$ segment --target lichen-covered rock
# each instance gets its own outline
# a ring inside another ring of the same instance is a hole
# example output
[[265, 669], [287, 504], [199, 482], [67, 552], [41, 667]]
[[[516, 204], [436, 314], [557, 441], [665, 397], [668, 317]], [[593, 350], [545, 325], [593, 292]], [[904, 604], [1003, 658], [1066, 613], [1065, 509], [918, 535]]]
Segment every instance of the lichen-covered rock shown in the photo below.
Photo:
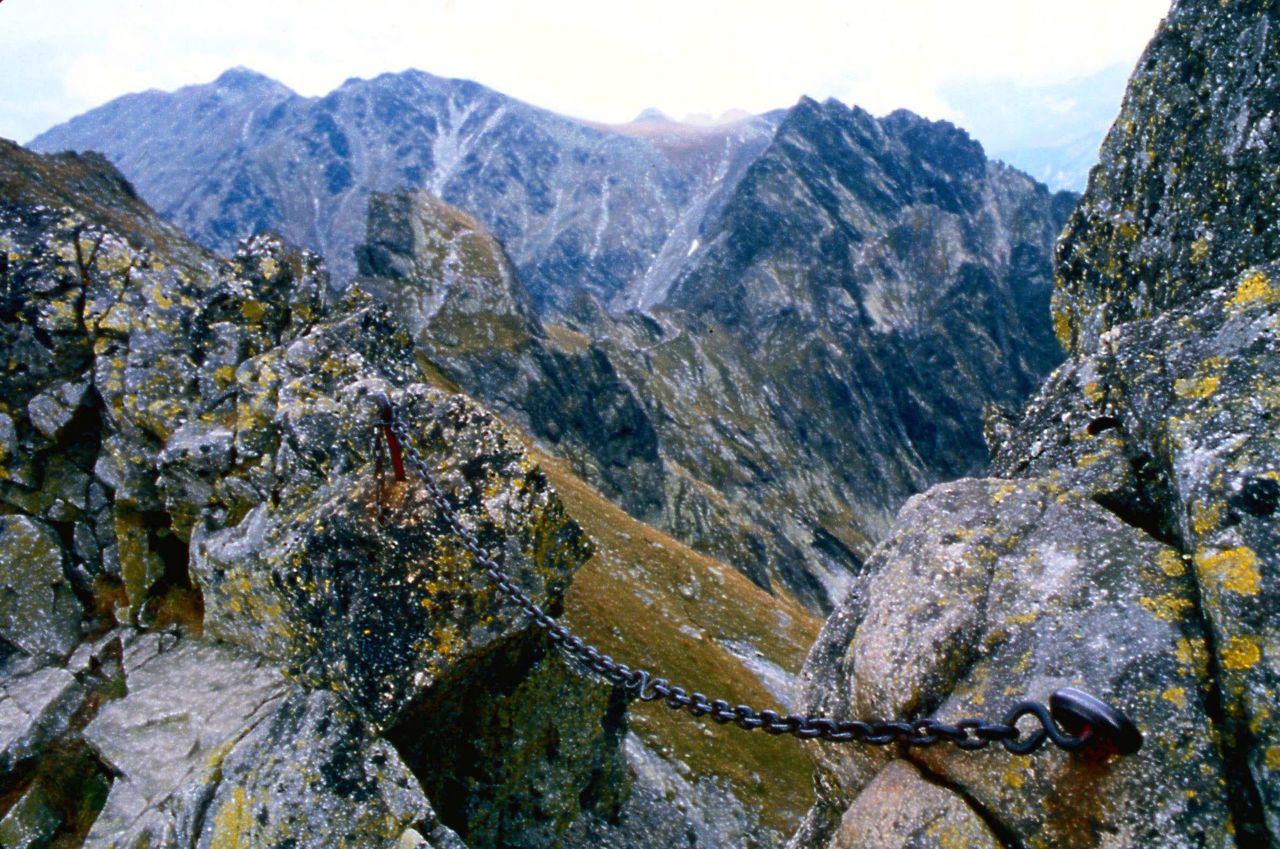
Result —
[[55, 834], [61, 822], [61, 817], [51, 805], [43, 788], [39, 786], [31, 787], [17, 800], [0, 821], [0, 845], [10, 849], [36, 849], [47, 844]]
[[[1046, 701], [1052, 691], [1069, 684], [1100, 694], [1134, 716], [1151, 737], [1139, 755], [1108, 761], [1051, 751], [1016, 758], [1000, 749], [977, 754], [942, 745], [911, 756], [926, 773], [962, 789], [967, 799], [1025, 846], [1097, 846], [1105, 834], [1122, 834], [1136, 847], [1229, 846], [1230, 839], [1223, 756], [1209, 714], [1208, 654], [1203, 626], [1196, 615], [1196, 588], [1181, 556], [1076, 494], [1044, 481], [967, 480], [936, 487], [904, 508], [894, 532], [869, 563], [859, 587], [860, 602], [824, 631], [810, 659], [809, 692], [822, 691], [822, 706], [838, 717], [934, 717], [951, 723], [972, 716], [999, 718], [1011, 703], [1025, 698]], [[852, 766], [832, 773], [828, 783], [859, 795], [869, 773], [864, 755], [855, 755]], [[813, 671], [822, 657], [835, 664]]]
[[[1008, 470], [1038, 471], [1080, 489], [1135, 524], [1181, 547], [1195, 570], [1202, 612], [1210, 628], [1214, 673], [1225, 713], [1222, 729], [1231, 752], [1248, 763], [1251, 778], [1237, 772], [1238, 796], [1245, 804], [1259, 792], [1274, 832], [1280, 834], [1280, 756], [1274, 743], [1280, 733], [1273, 711], [1280, 675], [1270, 658], [1280, 655], [1280, 634], [1271, 615], [1280, 591], [1280, 528], [1275, 517], [1280, 506], [1280, 444], [1275, 425], [1280, 407], [1280, 269], [1274, 264], [1247, 270], [1226, 285], [1152, 319], [1119, 325], [1104, 336], [1102, 350], [1071, 365], [1070, 371], [1093, 376], [1089, 382], [1068, 379], [1066, 369], [1031, 406], [1019, 433], [1038, 433], [1039, 447], [1022, 436], [1009, 443], [1000, 463]], [[1108, 466], [1118, 484], [1106, 492], [1082, 482]], [[1073, 456], [1044, 449], [1045, 444], [1081, 446]], [[1106, 429], [1090, 436], [1091, 423], [1102, 421]], [[1092, 453], [1085, 446], [1101, 444], [1105, 447]]]
[[[452, 826], [471, 849], [526, 849], [593, 844], [580, 838], [591, 831], [622, 831], [630, 846], [641, 834], [616, 826], [619, 809], [628, 796], [630, 781], [621, 751], [625, 704], [618, 690], [583, 682], [546, 641], [515, 639], [471, 653], [448, 686], [438, 686], [387, 734], [422, 779], [424, 787], [443, 821]], [[495, 726], [508, 730], [503, 736], [493, 735]]]
[[356, 713], [332, 692], [295, 690], [221, 760], [219, 784], [209, 800], [195, 849], [222, 849], [226, 847], [253, 847], [257, 849], [396, 849], [405, 830], [414, 824], [435, 822], [430, 807], [416, 779], [387, 740], [380, 739]]
[[6, 189], [0, 211], [0, 248], [7, 301], [0, 311], [0, 341], [11, 360], [1, 377], [0, 498], [10, 509], [66, 528], [68, 571], [82, 596], [100, 591], [94, 581], [122, 582], [126, 597], [121, 616], [135, 617], [167, 572], [181, 573], [185, 539], [203, 492], [170, 493], [158, 489], [156, 471], [166, 442], [185, 427], [223, 425], [236, 369], [243, 361], [298, 335], [319, 317], [328, 288], [317, 259], [268, 236], [248, 240], [231, 262], [219, 260], [186, 240], [142, 204], [119, 175], [98, 157], [41, 157], [6, 143], [0, 150], [0, 183]]
[[[463, 659], [523, 627], [511, 603], [498, 597], [431, 501], [418, 474], [396, 483], [386, 459], [381, 476], [374, 467], [381, 437], [370, 393], [409, 383], [413, 374], [412, 352], [383, 310], [364, 310], [240, 367], [236, 467], [223, 475], [208, 511], [222, 520], [196, 526], [192, 538], [192, 570], [204, 594], [207, 632], [275, 658], [312, 686], [337, 689], [377, 723], [389, 723]], [[525, 452], [491, 416], [464, 400], [419, 385], [394, 395], [402, 421], [466, 522], [543, 604], [558, 598], [590, 548]]]
[[[64, 572], [64, 550], [56, 534], [45, 524], [26, 516], [0, 516], [0, 642], [0, 646], [10, 646], [38, 664], [68, 655], [80, 640], [83, 609]], [[14, 658], [1, 658], [3, 663], [14, 663]]]
[[829, 845], [833, 849], [1002, 849], [1004, 845], [960, 795], [922, 777], [919, 771], [903, 761], [895, 761], [884, 769], [863, 791], [845, 813]]
[[1062, 345], [1075, 352], [1097, 351], [1102, 333], [1119, 323], [1155, 314], [1226, 282], [1250, 266], [1280, 257], [1276, 183], [1280, 170], [1280, 124], [1276, 116], [1280, 86], [1280, 31], [1275, 0], [1177, 0], [1135, 69], [1121, 112], [1102, 146], [1101, 159], [1057, 249], [1058, 290], [1054, 300], [1055, 324]]

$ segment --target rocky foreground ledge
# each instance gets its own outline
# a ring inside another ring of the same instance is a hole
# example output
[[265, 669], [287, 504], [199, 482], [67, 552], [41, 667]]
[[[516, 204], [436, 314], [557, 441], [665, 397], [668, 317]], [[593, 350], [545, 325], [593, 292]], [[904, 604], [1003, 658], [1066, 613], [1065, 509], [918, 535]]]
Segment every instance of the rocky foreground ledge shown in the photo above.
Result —
[[416, 480], [396, 481], [380, 452], [371, 393], [388, 393], [465, 521], [539, 603], [554, 611], [591, 547], [522, 445], [492, 415], [469, 400], [423, 385], [410, 334], [396, 316], [357, 290], [334, 301], [318, 259], [269, 236], [255, 237], [228, 261], [199, 249], [153, 215], [104, 161], [93, 156], [40, 157], [6, 143], [0, 153], [0, 342], [9, 357], [0, 381], [0, 844], [6, 847], [464, 847], [463, 841], [435, 815], [428, 797], [466, 831], [466, 846], [646, 845], [653, 835], [684, 829], [685, 817], [658, 793], [634, 789], [624, 759], [625, 717], [620, 693], [574, 674], [528, 621], [484, 583]]
[[1178, 1], [1139, 64], [1123, 109], [1058, 250], [1055, 325], [1072, 358], [1054, 373], [1021, 416], [991, 411], [992, 477], [942, 484], [909, 501], [849, 596], [827, 623], [805, 666], [805, 706], [839, 715], [932, 716], [945, 721], [991, 714], [1022, 698], [1043, 699], [1064, 684], [1089, 690], [1127, 710], [1148, 737], [1140, 753], [1126, 757], [1043, 751], [1032, 758], [940, 748], [893, 757], [826, 747], [817, 752], [819, 802], [791, 843], [792, 849], [910, 847], [1264, 847], [1280, 845], [1280, 526], [1280, 253], [1276, 215], [1280, 144], [1274, 117], [1280, 83], [1280, 6], [1273, 2]]

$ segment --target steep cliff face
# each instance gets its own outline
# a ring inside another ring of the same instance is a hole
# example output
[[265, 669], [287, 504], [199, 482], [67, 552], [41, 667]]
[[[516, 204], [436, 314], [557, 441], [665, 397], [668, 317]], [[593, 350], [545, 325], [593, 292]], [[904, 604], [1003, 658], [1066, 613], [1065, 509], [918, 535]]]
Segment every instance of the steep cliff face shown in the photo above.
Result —
[[214, 82], [168, 94], [153, 92], [121, 98], [43, 134], [30, 144], [39, 151], [96, 150], [106, 153], [159, 212], [202, 243], [227, 252], [240, 240], [268, 228], [324, 255], [340, 282], [352, 276], [352, 248], [362, 241], [369, 193], [421, 188], [475, 215], [504, 242], [536, 302], [550, 308], [562, 306], [580, 289], [623, 306], [655, 300], [673, 273], [672, 257], [682, 255], [723, 189], [767, 143], [775, 118], [764, 116], [717, 128], [648, 121], [616, 128], [591, 125], [538, 109], [468, 81], [441, 79], [415, 70], [349, 82], [322, 98], [304, 98], [251, 71], [236, 68]]
[[419, 360], [448, 386], [461, 387], [573, 463], [576, 471], [635, 516], [648, 519], [659, 514], [662, 501], [662, 472], [658, 437], [648, 413], [601, 349], [579, 335], [555, 326], [545, 327], [532, 308], [531, 298], [499, 242], [476, 220], [423, 191], [371, 197], [366, 242], [357, 249], [360, 287], [391, 306], [410, 327]]
[[1280, 250], [1280, 230], [1275, 202], [1277, 128], [1275, 113], [1280, 107], [1280, 69], [1277, 65], [1276, 4], [1263, 1], [1232, 3], [1229, 18], [1210, 4], [1177, 3], [1141, 59], [1117, 119], [1103, 145], [1101, 164], [1091, 172], [1088, 193], [1074, 214], [1059, 248], [1057, 263], [1060, 285], [1055, 307], [1059, 337], [1072, 351], [1096, 352], [1101, 334], [1118, 323], [1151, 316], [1230, 281], [1247, 268], [1273, 259]]
[[[1180, 0], [1136, 69], [1125, 106], [1059, 252], [1054, 314], [1075, 355], [1048, 380], [1019, 419], [993, 423], [994, 477], [938, 486], [908, 503], [851, 594], [826, 624], [804, 671], [806, 707], [846, 715], [934, 716], [945, 721], [995, 712], [1016, 698], [1042, 698], [1066, 683], [1090, 690], [1128, 711], [1148, 738], [1137, 755], [1042, 753], [1030, 758], [930, 748], [891, 756], [823, 749], [818, 769], [821, 801], [792, 842], [793, 847], [944, 846], [959, 832], [994, 846], [1271, 846], [1280, 840], [1275, 719], [1277, 633], [1272, 615], [1278, 585], [1280, 448], [1274, 424], [1280, 398], [1280, 259], [1256, 222], [1269, 219], [1276, 188], [1256, 175], [1274, 166], [1275, 148], [1244, 143], [1269, 132], [1275, 62], [1274, 5]], [[908, 783], [944, 791], [932, 807], [906, 807], [886, 789]]]
[[1060, 358], [1046, 319], [1051, 283], [1049, 250], [1072, 196], [1052, 194], [1022, 175], [986, 161], [979, 146], [958, 130], [901, 112], [882, 120], [838, 104], [803, 101], [788, 113], [769, 149], [752, 165], [661, 304], [646, 315], [587, 325], [651, 410], [669, 472], [663, 526], [738, 564], [756, 581], [825, 608], [836, 599], [904, 499], [936, 480], [975, 471], [987, 460], [980, 424], [984, 404], [1017, 405]]

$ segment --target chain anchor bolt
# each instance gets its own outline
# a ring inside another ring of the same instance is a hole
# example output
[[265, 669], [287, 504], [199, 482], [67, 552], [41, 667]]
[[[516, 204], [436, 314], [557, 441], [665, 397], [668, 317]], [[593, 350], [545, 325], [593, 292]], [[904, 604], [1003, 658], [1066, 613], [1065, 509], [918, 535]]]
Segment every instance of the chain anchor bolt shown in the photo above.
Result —
[[1050, 698], [1050, 711], [1052, 718], [1070, 734], [1081, 738], [1088, 746], [1108, 748], [1121, 755], [1129, 755], [1137, 752], [1143, 744], [1143, 735], [1132, 720], [1120, 710], [1081, 690], [1071, 687], [1066, 687], [1054, 692]]

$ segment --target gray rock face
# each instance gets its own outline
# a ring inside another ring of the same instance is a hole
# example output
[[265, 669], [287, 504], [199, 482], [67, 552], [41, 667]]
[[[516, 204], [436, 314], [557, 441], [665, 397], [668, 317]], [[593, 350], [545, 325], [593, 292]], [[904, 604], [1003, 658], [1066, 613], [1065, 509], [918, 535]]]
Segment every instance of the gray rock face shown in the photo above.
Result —
[[775, 118], [766, 115], [721, 128], [645, 123], [620, 128], [591, 125], [543, 111], [473, 83], [412, 71], [347, 82], [323, 98], [304, 98], [255, 73], [239, 68], [206, 85], [125, 97], [41, 135], [30, 144], [37, 151], [100, 150], [109, 156], [155, 208], [202, 243], [229, 253], [239, 240], [269, 228], [325, 255], [341, 280], [353, 273], [352, 249], [362, 238], [369, 194], [420, 187], [475, 215], [506, 244], [537, 302], [564, 307], [579, 288], [626, 305], [656, 299], [705, 218], [720, 203], [721, 191], [767, 143]]
[[63, 549], [55, 533], [45, 524], [24, 516], [1, 516], [0, 522], [0, 644], [19, 650], [26, 657], [41, 663], [64, 656], [79, 643], [82, 608], [65, 575]]
[[1280, 44], [1276, 4], [1269, 0], [1222, 4], [1179, 0], [1135, 68], [1121, 112], [1103, 145], [1100, 164], [1091, 172], [1089, 188], [1070, 221], [1058, 251], [1059, 292], [1055, 300], [1056, 327], [1064, 347], [1090, 353], [1098, 348], [1100, 334], [1124, 321], [1151, 316], [1230, 280], [1248, 267], [1274, 259], [1280, 251], [1280, 227], [1275, 216], [1275, 181], [1278, 167], [1280, 69], [1274, 59]]
[[889, 765], [868, 785], [844, 814], [830, 845], [834, 849], [949, 849], [962, 846], [977, 849], [1002, 849], [1003, 844], [966, 803], [961, 796], [923, 778], [917, 770], [903, 761], [896, 761]]
[[[1007, 704], [1025, 698], [1046, 701], [1051, 692], [1068, 684], [1104, 694], [1140, 720], [1154, 736], [1139, 754], [1109, 763], [1053, 752], [1014, 758], [1000, 750], [975, 755], [950, 747], [922, 750], [911, 759], [931, 776], [957, 788], [1024, 845], [1079, 846], [1081, 828], [1094, 835], [1121, 834], [1135, 846], [1229, 846], [1231, 838], [1223, 817], [1225, 768], [1217, 734], [1209, 723], [1204, 683], [1208, 660], [1204, 627], [1193, 615], [1196, 590], [1179, 554], [1126, 525], [1080, 495], [1047, 483], [966, 480], [937, 487], [911, 501], [900, 515], [894, 534], [876, 551], [855, 596], [826, 627], [808, 662], [807, 702], [838, 716], [906, 717], [933, 716], [947, 722], [1002, 713]], [[857, 794], [881, 764], [859, 753], [847, 758], [839, 748], [827, 753], [827, 784]], [[1043, 804], [1049, 798], [1062, 801], [1047, 816]], [[1141, 796], [1141, 806], [1124, 803]]]
[[84, 845], [95, 847], [132, 846], [149, 839], [156, 846], [189, 846], [200, 832], [209, 796], [220, 781], [220, 762], [239, 740], [279, 706], [287, 688], [281, 674], [254, 656], [221, 646], [182, 639], [173, 634], [151, 633], [125, 637], [123, 668], [126, 697], [106, 704], [84, 730], [85, 740], [118, 776]]
[[222, 760], [220, 783], [212, 796], [196, 848], [213, 849], [226, 845], [319, 849], [323, 847], [399, 847], [410, 823], [435, 823], [430, 807], [416, 779], [389, 743], [377, 737], [355, 712], [332, 693], [295, 691]]
[[[1272, 97], [1272, 63], [1240, 60], [1271, 37], [1275, 11], [1267, 4], [1230, 5], [1179, 1], [1136, 72], [1126, 104], [1059, 255], [1056, 319], [1076, 356], [1052, 375], [1021, 417], [992, 417], [993, 471], [1017, 480], [962, 481], [933, 489], [909, 503], [848, 599], [828, 622], [806, 665], [806, 707], [849, 716], [871, 713], [956, 719], [1072, 682], [1121, 706], [1149, 736], [1136, 756], [1038, 754], [1033, 759], [932, 749], [907, 755], [926, 778], [960, 792], [1004, 845], [1059, 847], [1272, 846], [1280, 838], [1274, 717], [1276, 634], [1274, 623], [1280, 460], [1276, 431], [1280, 268], [1264, 231], [1247, 223], [1270, 210], [1269, 191], [1249, 182], [1265, 152], [1225, 146]], [[840, 830], [896, 811], [892, 802], [869, 796], [886, 758], [823, 750], [819, 772], [822, 801], [793, 843], [797, 847], [838, 845]], [[1212, 245], [1191, 250], [1187, 227], [1203, 219], [1208, 187], [1234, 186], [1232, 203], [1214, 207]]]
[[291, 689], [279, 671], [255, 655], [222, 645], [156, 632], [124, 637], [123, 668], [127, 696], [105, 705], [84, 731], [85, 739], [117, 776], [101, 813], [86, 838], [85, 847], [151, 846], [180, 847], [396, 846], [411, 823], [427, 826], [435, 820], [418, 784], [389, 743], [377, 737], [352, 709], [331, 693]]
[[65, 732], [74, 713], [79, 709], [84, 693], [74, 676], [62, 669], [47, 668], [12, 677], [0, 683], [0, 774], [5, 774], [20, 762], [39, 755], [47, 744]]
[[1020, 435], [1005, 445], [997, 462], [1011, 471], [1057, 468], [1051, 472], [1157, 536], [1174, 542], [1185, 555], [1199, 587], [1198, 613], [1209, 627], [1213, 679], [1221, 692], [1224, 738], [1234, 762], [1248, 762], [1250, 779], [1241, 768], [1233, 772], [1245, 822], [1258, 815], [1252, 806], [1261, 804], [1274, 824], [1277, 789], [1275, 767], [1266, 761], [1275, 735], [1269, 694], [1277, 685], [1275, 672], [1264, 659], [1276, 650], [1277, 633], [1269, 618], [1278, 545], [1275, 515], [1280, 485], [1272, 485], [1280, 454], [1274, 431], [1277, 344], [1276, 265], [1246, 271], [1231, 283], [1153, 319], [1120, 325], [1104, 337], [1105, 351], [1080, 360], [1071, 374], [1065, 373], [1028, 409], [1026, 430], [1052, 418], [1058, 423], [1033, 442]]

